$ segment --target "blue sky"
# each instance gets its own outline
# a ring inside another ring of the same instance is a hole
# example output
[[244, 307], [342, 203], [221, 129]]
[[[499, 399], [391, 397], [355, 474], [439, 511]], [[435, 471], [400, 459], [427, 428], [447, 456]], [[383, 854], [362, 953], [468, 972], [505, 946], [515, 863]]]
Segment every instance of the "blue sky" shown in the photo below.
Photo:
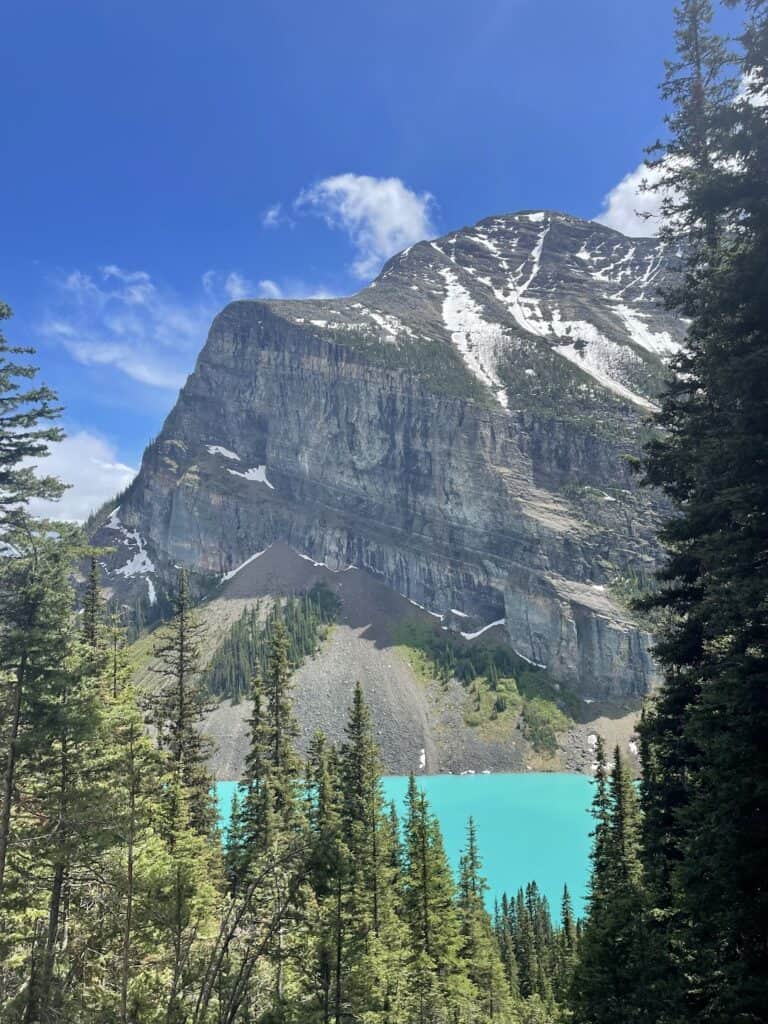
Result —
[[[295, 1], [279, 0], [76, 0], [12, 0], [3, 13], [0, 177], [4, 196], [0, 252], [0, 295], [17, 313], [6, 332], [13, 341], [36, 344], [45, 378], [57, 388], [67, 409], [68, 448], [54, 457], [58, 471], [78, 484], [66, 510], [80, 516], [125, 481], [147, 441], [156, 434], [202, 344], [210, 318], [231, 296], [346, 294], [367, 283], [385, 256], [424, 235], [439, 234], [497, 212], [545, 207], [593, 218], [661, 129], [657, 84], [673, 38], [670, 0], [502, 0]], [[608, 222], [630, 228], [635, 200], [627, 182], [610, 196]]]

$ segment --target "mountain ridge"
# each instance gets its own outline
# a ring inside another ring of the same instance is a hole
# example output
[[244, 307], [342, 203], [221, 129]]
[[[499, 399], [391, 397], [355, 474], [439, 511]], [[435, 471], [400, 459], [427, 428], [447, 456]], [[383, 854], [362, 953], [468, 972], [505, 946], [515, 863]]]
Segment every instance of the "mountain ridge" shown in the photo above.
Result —
[[475, 225], [410, 247], [388, 261], [375, 281], [354, 295], [340, 299], [239, 300], [222, 309], [161, 433], [145, 453], [140, 472], [111, 518], [94, 531], [96, 541], [118, 543], [105, 565], [107, 581], [121, 601], [142, 596], [149, 616], [170, 592], [177, 563], [195, 571], [200, 594], [262, 550], [279, 542], [332, 569], [354, 564], [413, 602], [443, 616], [448, 629], [457, 627], [456, 610], [471, 633], [501, 619], [512, 649], [588, 699], [638, 697], [653, 686], [657, 673], [649, 652], [650, 637], [623, 604], [620, 583], [647, 580], [660, 559], [655, 533], [662, 507], [657, 496], [640, 488], [628, 465], [648, 434], [647, 420], [686, 328], [662, 308], [656, 292], [675, 278], [680, 258], [655, 239], [628, 239], [609, 228], [556, 212], [526, 211], [484, 219]]

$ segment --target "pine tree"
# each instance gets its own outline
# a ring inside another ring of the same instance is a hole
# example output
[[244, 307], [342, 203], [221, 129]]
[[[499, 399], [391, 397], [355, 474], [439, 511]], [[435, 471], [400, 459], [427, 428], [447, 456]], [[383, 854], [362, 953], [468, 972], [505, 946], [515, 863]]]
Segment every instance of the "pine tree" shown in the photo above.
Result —
[[257, 674], [251, 681], [252, 712], [249, 721], [249, 747], [245, 758], [243, 780], [235, 794], [227, 839], [226, 850], [228, 872], [233, 888], [246, 876], [250, 863], [257, 853], [263, 852], [267, 839], [264, 819], [264, 789], [268, 782], [271, 754], [270, 737], [266, 719], [266, 709], [261, 679]]
[[100, 576], [98, 563], [95, 554], [90, 557], [90, 564], [85, 594], [82, 621], [82, 631], [83, 639], [87, 646], [94, 649], [98, 646], [102, 624], [102, 603], [100, 591]]
[[342, 749], [340, 762], [342, 791], [344, 795], [343, 816], [346, 843], [351, 854], [355, 872], [359, 877], [360, 893], [368, 906], [358, 906], [359, 917], [378, 935], [381, 923], [381, 902], [385, 895], [384, 868], [384, 854], [381, 849], [382, 837], [382, 812], [381, 771], [378, 748], [373, 738], [370, 715], [359, 682], [355, 687], [353, 702], [346, 728], [346, 741]]
[[665, 671], [665, 684], [642, 724], [643, 763], [644, 855], [653, 907], [650, 985], [669, 1020], [680, 1021], [696, 1016], [716, 1020], [760, 1019], [768, 1000], [768, 950], [763, 923], [768, 916], [761, 851], [768, 842], [768, 759], [763, 738], [768, 724], [764, 695], [768, 676], [765, 549], [768, 487], [764, 458], [768, 436], [768, 402], [764, 385], [768, 368], [768, 317], [765, 270], [768, 250], [768, 114], [768, 14], [764, 2], [746, 3], [747, 21], [741, 41], [745, 96], [735, 97], [723, 43], [711, 34], [709, 5], [686, 3], [678, 13], [678, 56], [664, 90], [673, 107], [667, 149], [687, 172], [676, 181], [678, 192], [664, 234], [673, 240], [682, 226], [688, 229], [688, 261], [683, 286], [668, 297], [672, 308], [690, 320], [686, 350], [657, 420], [665, 431], [648, 450], [647, 480], [665, 491], [678, 508], [661, 535], [670, 553], [658, 602], [670, 613], [656, 651]]
[[[66, 487], [53, 477], [41, 477], [29, 460], [43, 458], [48, 454], [49, 444], [63, 439], [63, 431], [51, 423], [61, 415], [56, 396], [46, 385], [32, 384], [37, 369], [19, 358], [33, 354], [34, 350], [10, 345], [0, 329], [0, 528], [3, 544], [0, 565], [2, 584], [0, 591], [0, 703], [6, 706], [0, 736], [0, 767], [2, 771], [2, 787], [0, 791], [0, 898], [2, 894], [10, 833], [16, 766], [25, 692], [32, 683], [27, 674], [35, 672], [24, 637], [27, 632], [38, 652], [50, 608], [44, 599], [46, 569], [38, 561], [38, 551], [44, 547], [47, 556], [52, 548], [45, 544], [46, 523], [35, 525], [28, 515], [28, 504], [34, 498], [57, 499]], [[10, 308], [0, 301], [0, 325], [12, 315]]]
[[101, 954], [81, 984], [93, 993], [94, 1012], [106, 1019], [117, 1019], [123, 1024], [149, 1016], [153, 1009], [150, 978], [155, 977], [156, 964], [149, 966], [156, 952], [157, 935], [148, 921], [148, 904], [157, 861], [165, 857], [156, 829], [164, 814], [164, 803], [170, 781], [165, 773], [162, 756], [148, 736], [135, 691], [129, 684], [122, 686], [116, 696], [112, 696], [111, 667], [107, 661], [105, 684], [109, 695], [103, 717], [101, 743], [104, 751], [103, 766], [110, 795], [105, 828], [111, 841], [101, 862], [101, 884], [97, 890], [90, 889], [93, 911], [86, 903], [77, 923], [87, 947]]
[[316, 1019], [324, 1024], [341, 1019], [347, 1004], [345, 978], [348, 912], [348, 894], [351, 865], [349, 851], [343, 839], [342, 813], [343, 795], [339, 774], [339, 763], [334, 750], [330, 749], [322, 733], [313, 736], [307, 763], [307, 780], [309, 792], [308, 816], [311, 840], [309, 871], [315, 904], [310, 926], [314, 939], [306, 985], [318, 1004]]
[[[301, 991], [300, 949], [307, 946], [307, 928], [303, 889], [309, 859], [307, 827], [300, 796], [301, 764], [293, 743], [298, 731], [292, 708], [287, 634], [281, 621], [276, 620], [271, 636], [265, 682], [255, 677], [252, 688], [253, 710], [250, 722], [250, 740], [236, 818], [231, 823], [226, 856], [236, 910], [234, 916], [240, 934], [246, 936], [246, 950], [262, 941], [270, 962], [269, 977], [264, 983], [272, 993], [271, 1022], [286, 1020]], [[230, 994], [233, 1007], [244, 1008], [249, 998], [247, 986], [241, 985]], [[250, 977], [258, 962], [248, 953], [240, 965], [241, 977]], [[264, 935], [264, 921], [271, 923]], [[210, 982], [205, 987], [210, 999]]]
[[113, 699], [117, 699], [130, 674], [126, 651], [126, 631], [117, 613], [112, 612], [104, 628], [104, 641], [107, 654], [107, 683]]
[[218, 852], [207, 836], [201, 834], [191, 812], [190, 791], [183, 781], [183, 765], [174, 763], [165, 791], [158, 831], [163, 844], [155, 852], [152, 868], [150, 899], [146, 906], [147, 922], [157, 934], [165, 980], [161, 989], [163, 1020], [169, 1024], [186, 1024], [190, 1017], [199, 978], [203, 971], [207, 953], [213, 943], [220, 901], [217, 883], [220, 871]]
[[[44, 385], [27, 385], [36, 375], [36, 368], [16, 358], [34, 354], [34, 349], [10, 346], [0, 329], [0, 528], [24, 527], [28, 503], [34, 498], [57, 499], [66, 488], [56, 478], [39, 476], [28, 460], [44, 458], [48, 453], [48, 444], [63, 440], [63, 433], [59, 427], [45, 425], [59, 418], [62, 409], [57, 405], [57, 395]], [[0, 324], [12, 316], [10, 308], [0, 301]]]
[[300, 763], [293, 744], [299, 732], [297, 723], [293, 713], [291, 695], [291, 672], [288, 654], [288, 636], [282, 621], [277, 620], [270, 638], [268, 667], [265, 682], [266, 716], [268, 736], [270, 765], [273, 777], [275, 805], [277, 811], [289, 816], [297, 805], [297, 785], [300, 769]]
[[[44, 924], [32, 961], [32, 971], [26, 994], [26, 1021], [47, 1020], [66, 1012], [67, 990], [65, 980], [69, 973], [61, 961], [70, 961], [74, 951], [68, 939], [72, 909], [78, 897], [76, 880], [82, 867], [94, 862], [109, 844], [107, 788], [102, 784], [104, 751], [101, 742], [100, 684], [93, 670], [91, 652], [75, 641], [57, 667], [40, 679], [31, 700], [29, 727], [22, 739], [20, 769], [26, 778], [26, 820], [23, 824], [25, 846], [32, 857], [46, 901]], [[70, 612], [69, 631], [74, 625]]]
[[233, 823], [239, 846], [239, 852], [230, 844], [229, 858], [235, 872], [235, 879], [247, 873], [251, 861], [263, 855], [276, 838], [276, 830], [287, 838], [303, 827], [300, 810], [299, 791], [301, 764], [293, 743], [299, 732], [292, 708], [287, 633], [279, 620], [274, 626], [269, 649], [267, 673], [264, 681], [257, 675], [252, 679], [249, 748], [246, 755], [237, 821]]
[[577, 926], [569, 890], [566, 884], [563, 891], [561, 907], [561, 928], [557, 937], [556, 962], [554, 973], [554, 994], [559, 1004], [567, 1002], [570, 992], [574, 967], [576, 961], [578, 949]]
[[393, 862], [397, 856], [388, 845], [392, 837], [382, 792], [380, 754], [374, 738], [370, 714], [359, 682], [355, 688], [339, 762], [339, 780], [342, 794], [341, 811], [342, 838], [348, 857], [346, 900], [346, 940], [344, 953], [348, 1011], [354, 1015], [366, 1010], [384, 1020], [397, 1010], [401, 985], [404, 934], [397, 916], [398, 903]]
[[154, 650], [157, 666], [155, 670], [162, 680], [161, 686], [153, 701], [153, 715], [160, 747], [167, 751], [174, 765], [181, 773], [181, 784], [189, 795], [191, 822], [201, 835], [210, 835], [215, 823], [215, 810], [212, 794], [213, 783], [207, 764], [211, 744], [200, 731], [205, 712], [210, 709], [210, 703], [199, 677], [200, 653], [204, 630], [193, 610], [187, 572], [181, 569], [174, 603], [174, 617], [170, 623], [158, 630]]
[[495, 924], [497, 939], [511, 997], [514, 1003], [519, 1002], [520, 994], [519, 972], [516, 953], [517, 916], [515, 910], [515, 904], [509, 900], [507, 894], [503, 892], [497, 920]]
[[488, 886], [481, 872], [481, 864], [474, 821], [470, 817], [467, 828], [467, 844], [460, 863], [458, 902], [461, 924], [462, 944], [461, 955], [466, 964], [467, 975], [474, 988], [477, 998], [476, 1006], [481, 1020], [500, 1021], [509, 1019], [511, 1004], [510, 993], [502, 962], [498, 942], [484, 901]]
[[645, 893], [643, 888], [639, 838], [640, 826], [637, 799], [631, 778], [617, 746], [611, 776], [608, 781], [602, 744], [598, 743], [598, 764], [593, 812], [596, 822], [594, 837], [588, 914], [579, 944], [579, 959], [574, 972], [573, 1001], [577, 1016], [585, 1024], [609, 1024], [618, 1018], [627, 1022], [651, 1022], [654, 1018], [648, 1002], [644, 969], [646, 961]]
[[475, 1001], [475, 991], [469, 980], [461, 956], [462, 937], [456, 897], [456, 887], [445, 853], [438, 822], [431, 813], [424, 793], [417, 786], [412, 774], [408, 786], [405, 831], [404, 912], [410, 933], [408, 986], [410, 991], [413, 1020], [421, 1024], [433, 1024], [453, 1016], [461, 1020]]
[[14, 556], [0, 558], [0, 676], [6, 687], [7, 724], [3, 741], [3, 773], [0, 806], [0, 898], [2, 898], [16, 797], [18, 793], [17, 768], [26, 733], [31, 729], [36, 692], [58, 676], [70, 650], [71, 607], [72, 595], [66, 579], [75, 548], [75, 532], [60, 525], [58, 539], [48, 535], [48, 524], [33, 525], [30, 520], [25, 528], [6, 531], [6, 537], [12, 537]]

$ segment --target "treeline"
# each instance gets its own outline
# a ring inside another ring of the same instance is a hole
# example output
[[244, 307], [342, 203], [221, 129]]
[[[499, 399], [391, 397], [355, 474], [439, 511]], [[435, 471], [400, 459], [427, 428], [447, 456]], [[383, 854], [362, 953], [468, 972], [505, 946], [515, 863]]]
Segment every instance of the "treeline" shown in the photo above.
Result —
[[249, 682], [256, 673], [263, 677], [267, 667], [269, 646], [276, 624], [281, 621], [287, 636], [289, 664], [294, 671], [308, 658], [316, 654], [327, 635], [330, 625], [337, 620], [341, 605], [339, 598], [326, 583], [318, 582], [305, 594], [290, 597], [283, 603], [275, 603], [263, 617], [259, 603], [245, 610], [226, 635], [204, 673], [204, 683], [212, 694], [238, 702], [248, 695]]

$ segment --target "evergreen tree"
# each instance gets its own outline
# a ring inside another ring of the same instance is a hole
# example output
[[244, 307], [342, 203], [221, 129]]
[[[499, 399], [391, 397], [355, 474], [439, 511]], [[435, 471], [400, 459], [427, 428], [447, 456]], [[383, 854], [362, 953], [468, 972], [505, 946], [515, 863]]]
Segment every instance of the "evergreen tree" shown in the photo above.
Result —
[[[293, 743], [299, 731], [292, 710], [287, 634], [279, 620], [272, 634], [265, 682], [256, 677], [252, 686], [253, 710], [250, 722], [250, 741], [235, 819], [231, 822], [226, 857], [237, 909], [233, 918], [245, 940], [246, 957], [240, 963], [241, 978], [251, 978], [258, 964], [249, 951], [261, 942], [269, 960], [268, 976], [262, 982], [271, 993], [271, 1022], [286, 1021], [300, 994], [304, 967], [299, 968], [300, 950], [307, 945], [304, 881], [308, 862], [307, 826], [300, 801], [301, 764]], [[236, 986], [229, 997], [239, 1009], [250, 1004], [248, 986]], [[269, 921], [265, 934], [263, 922]]]
[[174, 616], [171, 622], [157, 631], [154, 652], [157, 662], [156, 672], [163, 680], [153, 702], [153, 714], [160, 748], [167, 751], [174, 765], [181, 773], [180, 784], [189, 796], [191, 821], [201, 835], [209, 835], [215, 824], [215, 810], [212, 794], [213, 781], [207, 766], [211, 742], [200, 732], [204, 714], [210, 707], [209, 700], [201, 684], [199, 674], [200, 652], [204, 629], [193, 609], [187, 573], [182, 568], [174, 603]]
[[275, 809], [288, 817], [292, 815], [297, 805], [297, 786], [300, 770], [300, 764], [294, 744], [299, 732], [297, 723], [293, 713], [291, 695], [291, 673], [288, 652], [288, 636], [284, 625], [278, 620], [274, 627], [270, 642], [268, 668], [265, 680], [266, 715], [268, 747], [268, 754], [274, 790]]
[[709, 4], [684, 3], [678, 12], [678, 59], [671, 66], [663, 92], [672, 105], [670, 140], [663, 149], [677, 161], [676, 194], [663, 232], [673, 242], [684, 230], [688, 259], [683, 285], [668, 297], [671, 307], [690, 321], [686, 352], [680, 357], [658, 421], [665, 431], [648, 449], [647, 480], [668, 494], [677, 507], [662, 536], [670, 555], [657, 601], [669, 614], [656, 651], [665, 671], [664, 688], [647, 713], [641, 729], [643, 756], [644, 856], [653, 910], [649, 984], [666, 1019], [761, 1020], [768, 1002], [768, 950], [764, 923], [768, 916], [762, 851], [768, 842], [768, 757], [764, 740], [768, 717], [764, 696], [768, 672], [765, 562], [768, 484], [764, 461], [768, 431], [768, 314], [765, 271], [768, 248], [768, 13], [764, 1], [744, 4], [748, 19], [740, 42], [744, 95], [736, 97], [724, 44], [711, 32]]
[[13, 545], [14, 556], [0, 558], [0, 678], [3, 684], [6, 713], [4, 717], [2, 795], [0, 801], [0, 898], [2, 897], [15, 805], [18, 795], [17, 768], [26, 733], [32, 729], [36, 694], [58, 676], [70, 650], [71, 608], [72, 594], [66, 579], [75, 548], [76, 538], [72, 530], [59, 526], [58, 537], [50, 536], [46, 522], [35, 524], [30, 520], [23, 527], [9, 528], [5, 535]]
[[555, 960], [555, 967], [553, 981], [554, 993], [558, 1003], [566, 1003], [570, 994], [573, 972], [576, 961], [578, 949], [577, 924], [574, 914], [569, 890], [566, 884], [564, 888], [561, 906], [561, 927], [558, 937]]
[[[62, 440], [63, 432], [51, 423], [61, 415], [56, 396], [47, 386], [31, 383], [38, 370], [22, 359], [35, 350], [10, 345], [0, 329], [0, 529], [2, 535], [0, 607], [0, 704], [5, 707], [0, 732], [0, 768], [2, 772], [2, 787], [0, 793], [0, 897], [2, 893], [10, 833], [16, 766], [25, 692], [33, 683], [28, 674], [37, 671], [29, 656], [32, 648], [43, 654], [40, 646], [51, 607], [46, 600], [46, 566], [39, 563], [38, 551], [44, 547], [46, 556], [52, 553], [51, 545], [45, 545], [46, 525], [35, 525], [28, 515], [28, 503], [34, 498], [57, 499], [66, 487], [53, 477], [41, 477], [28, 460], [46, 457], [50, 443]], [[0, 301], [0, 325], [12, 315], [10, 308]], [[26, 633], [32, 642], [29, 650], [24, 641]]]
[[511, 1005], [509, 988], [502, 963], [499, 947], [492, 923], [484, 902], [487, 884], [481, 873], [481, 864], [474, 821], [470, 817], [467, 829], [467, 845], [461, 858], [458, 899], [461, 924], [462, 945], [461, 954], [466, 964], [467, 974], [476, 992], [479, 1020], [500, 1021], [509, 1019]]
[[415, 778], [411, 774], [408, 786], [405, 831], [404, 912], [410, 930], [408, 983], [410, 992], [412, 1018], [419, 1024], [436, 1024], [445, 1019], [464, 1019], [474, 1002], [475, 994], [461, 957], [462, 937], [456, 897], [456, 887], [445, 853], [438, 823], [430, 811], [425, 795], [416, 785]]
[[159, 993], [162, 1000], [162, 1020], [170, 1024], [185, 1024], [189, 1020], [208, 951], [213, 943], [220, 904], [218, 881], [220, 870], [218, 852], [207, 836], [202, 834], [192, 815], [190, 796], [197, 797], [184, 784], [183, 764], [173, 764], [164, 795], [158, 831], [162, 842], [155, 850], [150, 880], [150, 896], [146, 908], [147, 920], [157, 934], [163, 970], [163, 983]]
[[102, 625], [102, 603], [100, 591], [100, 576], [98, 563], [96, 558], [93, 554], [90, 559], [90, 564], [85, 594], [82, 621], [82, 633], [85, 644], [95, 650], [99, 641]]
[[651, 1022], [654, 1018], [646, 993], [645, 964], [646, 960], [645, 904], [640, 857], [638, 804], [630, 774], [617, 746], [610, 781], [607, 776], [603, 747], [598, 743], [597, 772], [593, 812], [596, 822], [594, 837], [588, 914], [579, 946], [579, 960], [574, 972], [573, 1001], [578, 1019], [586, 1024], [608, 1024], [618, 1019], [628, 1022]]
[[[61, 496], [66, 487], [55, 478], [39, 476], [28, 460], [43, 458], [48, 454], [48, 444], [63, 440], [63, 433], [59, 427], [47, 425], [58, 419], [62, 409], [57, 405], [57, 395], [44, 385], [27, 385], [36, 375], [38, 369], [19, 358], [34, 354], [34, 349], [10, 346], [0, 329], [0, 529], [24, 525], [28, 503], [32, 498], [55, 499]], [[0, 301], [0, 325], [12, 315], [10, 308]]]
[[[45, 909], [31, 961], [31, 975], [26, 991], [25, 1021], [47, 1021], [66, 1013], [67, 986], [76, 949], [69, 940], [72, 910], [79, 897], [80, 872], [97, 859], [109, 843], [107, 787], [103, 785], [103, 751], [100, 726], [100, 690], [89, 650], [74, 641], [57, 667], [39, 678], [30, 700], [30, 720], [20, 748], [20, 773], [25, 779], [25, 810], [18, 827], [23, 831], [26, 856], [31, 856], [37, 883], [45, 896]], [[73, 595], [69, 592], [69, 632], [74, 625], [71, 612]]]
[[106, 725], [114, 747], [110, 767], [114, 783], [112, 787], [112, 815], [117, 849], [114, 858], [110, 858], [115, 873], [114, 884], [118, 897], [116, 912], [119, 928], [119, 962], [117, 985], [120, 1024], [140, 1018], [140, 988], [147, 980], [141, 978], [141, 960], [137, 948], [146, 952], [152, 939], [147, 933], [145, 908], [141, 903], [141, 895], [146, 876], [146, 865], [151, 856], [153, 836], [152, 827], [161, 814], [164, 777], [161, 764], [145, 730], [136, 695], [132, 688], [126, 687], [115, 696]]
[[317, 1001], [318, 1012], [315, 1018], [327, 1024], [341, 1015], [343, 998], [342, 971], [344, 960], [345, 930], [344, 899], [349, 869], [349, 852], [343, 840], [341, 811], [342, 799], [338, 761], [322, 733], [317, 733], [311, 742], [307, 763], [308, 813], [310, 836], [309, 872], [315, 903], [312, 913], [311, 931], [314, 936], [307, 986]]
[[500, 907], [495, 924], [497, 939], [511, 997], [516, 1003], [520, 997], [519, 972], [516, 951], [516, 919], [515, 904], [509, 900], [507, 894], [503, 892]]
[[342, 796], [341, 809], [342, 838], [348, 857], [346, 908], [345, 978], [347, 1011], [355, 1016], [367, 1009], [373, 1020], [385, 1020], [398, 1009], [402, 978], [404, 933], [397, 916], [398, 903], [393, 862], [396, 856], [388, 845], [392, 838], [382, 792], [380, 755], [374, 738], [370, 714], [359, 682], [355, 688], [339, 762], [339, 778]]

